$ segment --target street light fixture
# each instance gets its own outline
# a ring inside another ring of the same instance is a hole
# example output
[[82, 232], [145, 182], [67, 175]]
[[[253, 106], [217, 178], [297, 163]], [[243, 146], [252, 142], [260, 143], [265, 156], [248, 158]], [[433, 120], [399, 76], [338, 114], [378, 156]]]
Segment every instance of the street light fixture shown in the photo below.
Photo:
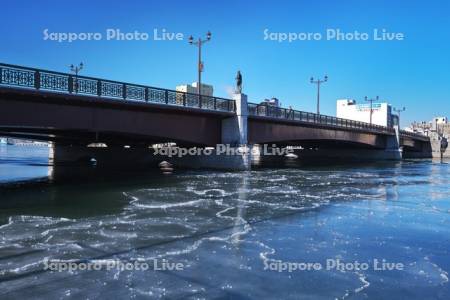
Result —
[[377, 97], [374, 99], [368, 99], [367, 95], [365, 98], [365, 101], [370, 102], [370, 124], [372, 124], [372, 120], [373, 108], [373, 103], [374, 101], [378, 101], [379, 100], [379, 96], [375, 96]]
[[75, 79], [74, 83], [75, 87], [75, 93], [78, 93], [78, 81], [77, 76], [78, 78], [78, 73], [83, 69], [84, 65], [81, 61], [80, 64], [78, 66], [74, 66], [72, 63], [70, 66], [70, 71], [74, 73], [75, 75]]
[[328, 81], [328, 77], [329, 76], [325, 75], [323, 80], [317, 79], [319, 80], [314, 80], [314, 78], [312, 77], [310, 78], [310, 82], [314, 84], [317, 84], [317, 114], [320, 114], [320, 85], [323, 83]]
[[394, 112], [397, 112], [398, 114], [398, 125], [400, 129], [400, 117], [401, 113], [405, 111], [407, 109], [404, 107], [400, 109], [393, 108]]
[[200, 96], [201, 94], [201, 74], [203, 70], [204, 65], [201, 59], [201, 53], [202, 45], [207, 42], [211, 40], [212, 33], [209, 30], [206, 35], [206, 39], [202, 40], [200, 37], [197, 41], [194, 41], [192, 34], [189, 38], [189, 43], [190, 45], [194, 45], [198, 47], [198, 82], [197, 91]]

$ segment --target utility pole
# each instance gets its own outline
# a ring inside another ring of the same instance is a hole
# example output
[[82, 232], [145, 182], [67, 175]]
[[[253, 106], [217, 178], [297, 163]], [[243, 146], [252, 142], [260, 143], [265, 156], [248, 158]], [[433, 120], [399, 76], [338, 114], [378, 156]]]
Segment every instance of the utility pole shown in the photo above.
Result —
[[368, 99], [367, 95], [365, 98], [365, 101], [370, 102], [370, 124], [372, 124], [372, 120], [373, 108], [373, 103], [374, 101], [378, 101], [379, 99], [379, 98], [377, 95], [375, 99]]
[[206, 35], [206, 39], [204, 41], [200, 38], [198, 38], [198, 40], [194, 42], [194, 39], [192, 35], [189, 38], [189, 43], [190, 45], [194, 45], [198, 47], [198, 82], [197, 91], [200, 97], [201, 93], [201, 74], [203, 70], [203, 63], [201, 59], [201, 55], [202, 45], [207, 42], [211, 40], [211, 33], [209, 30]]
[[325, 75], [323, 80], [317, 79], [319, 80], [314, 80], [314, 78], [312, 77], [310, 78], [310, 82], [314, 84], [317, 84], [317, 113], [319, 116], [320, 112], [320, 85], [323, 83], [328, 81], [328, 77], [329, 76]]
[[75, 87], [75, 93], [78, 93], [78, 78], [77, 78], [79, 73], [83, 68], [84, 66], [82, 62], [77, 66], [71, 65], [70, 66], [70, 71], [74, 73], [75, 75], [75, 79], [74, 83]]

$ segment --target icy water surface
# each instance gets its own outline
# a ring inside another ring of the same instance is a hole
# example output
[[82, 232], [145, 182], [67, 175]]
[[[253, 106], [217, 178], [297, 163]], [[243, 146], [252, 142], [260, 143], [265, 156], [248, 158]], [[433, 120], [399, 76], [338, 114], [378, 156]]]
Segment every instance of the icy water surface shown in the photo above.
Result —
[[[46, 164], [46, 149], [26, 159], [18, 159], [24, 150], [12, 147], [3, 147], [0, 158], [0, 299], [120, 298], [209, 299], [225, 298], [245, 299], [449, 299], [450, 241], [450, 166], [444, 162], [425, 160], [360, 165], [328, 166], [286, 166], [282, 168], [260, 168], [247, 172], [179, 171], [165, 177], [157, 172], [128, 172], [103, 174], [93, 170], [80, 177], [66, 170], [66, 180], [45, 179], [53, 170]], [[56, 259], [78, 262], [148, 262], [182, 266], [181, 270], [168, 269], [156, 270], [78, 270], [61, 272], [45, 270], [45, 264]], [[327, 268], [327, 262], [367, 263], [369, 269]], [[403, 270], [374, 269], [374, 260], [390, 264], [402, 264]], [[298, 266], [308, 264], [322, 265], [321, 269], [299, 270], [281, 270], [282, 266]]]

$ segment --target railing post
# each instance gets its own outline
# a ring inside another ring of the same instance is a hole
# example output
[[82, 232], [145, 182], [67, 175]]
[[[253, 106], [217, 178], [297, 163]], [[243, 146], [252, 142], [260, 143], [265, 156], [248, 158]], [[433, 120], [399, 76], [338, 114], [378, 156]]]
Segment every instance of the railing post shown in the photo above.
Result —
[[40, 73], [37, 69], [34, 74], [34, 86], [36, 89], [40, 89]]
[[122, 96], [125, 101], [126, 99], [127, 93], [126, 88], [126, 84], [123, 84], [122, 87]]
[[217, 110], [217, 98], [214, 97], [213, 100], [214, 98], [213, 102], [214, 100], [214, 110]]
[[186, 96], [187, 94], [186, 93], [182, 93], [183, 106], [185, 107], [186, 105]]
[[199, 108], [202, 108], [202, 96], [203, 95], [199, 94]]
[[165, 90], [165, 104], [168, 104], [168, 90]]
[[71, 75], [69, 75], [68, 80], [68, 91], [69, 93], [73, 93], [73, 76]]
[[149, 95], [148, 88], [144, 88], [144, 97], [146, 102], [150, 101], [149, 100]]
[[102, 93], [101, 92], [102, 84], [100, 80], [97, 80], [97, 95], [100, 97]]
[[0, 84], [2, 84], [3, 80], [3, 68], [0, 67]]

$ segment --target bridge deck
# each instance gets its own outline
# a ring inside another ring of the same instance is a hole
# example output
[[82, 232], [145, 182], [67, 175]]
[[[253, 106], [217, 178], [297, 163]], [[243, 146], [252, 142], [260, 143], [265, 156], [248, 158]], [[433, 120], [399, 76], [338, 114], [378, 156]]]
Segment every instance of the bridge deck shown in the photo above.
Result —
[[[17, 88], [37, 91], [43, 93], [58, 93], [71, 95], [71, 98], [80, 97], [95, 97], [109, 101], [120, 100], [129, 104], [144, 103], [190, 108], [211, 111], [232, 113], [236, 110], [234, 100], [182, 92], [142, 85], [84, 76], [76, 76], [71, 74], [0, 63], [0, 88]], [[391, 135], [396, 134], [393, 128], [351, 120], [322, 115], [290, 109], [275, 107], [252, 103], [248, 103], [248, 111], [251, 118], [260, 118], [269, 121], [281, 121], [296, 122], [302, 125], [324, 127]], [[425, 141], [430, 140], [423, 135], [401, 131], [401, 137]]]

